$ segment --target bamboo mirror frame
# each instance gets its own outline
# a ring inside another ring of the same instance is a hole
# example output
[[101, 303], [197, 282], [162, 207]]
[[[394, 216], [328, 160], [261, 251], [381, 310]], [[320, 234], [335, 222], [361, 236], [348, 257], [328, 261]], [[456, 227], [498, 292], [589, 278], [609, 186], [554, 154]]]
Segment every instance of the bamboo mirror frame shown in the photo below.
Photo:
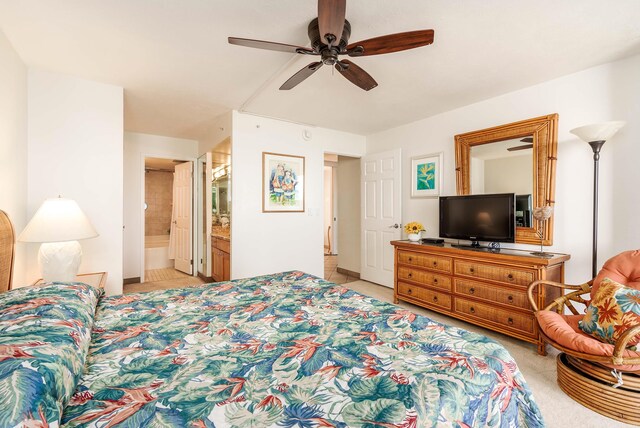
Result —
[[[558, 113], [543, 116], [485, 129], [455, 135], [456, 188], [458, 195], [468, 195], [471, 191], [470, 151], [472, 147], [517, 138], [533, 136], [533, 189], [532, 198], [534, 207], [549, 205], [553, 206], [555, 202], [555, 171], [557, 156], [557, 137]], [[517, 227], [515, 242], [527, 244], [540, 244], [540, 238], [537, 227]], [[548, 219], [544, 230], [543, 243], [548, 246], [553, 244], [554, 214]], [[537, 219], [532, 225], [538, 225]]]

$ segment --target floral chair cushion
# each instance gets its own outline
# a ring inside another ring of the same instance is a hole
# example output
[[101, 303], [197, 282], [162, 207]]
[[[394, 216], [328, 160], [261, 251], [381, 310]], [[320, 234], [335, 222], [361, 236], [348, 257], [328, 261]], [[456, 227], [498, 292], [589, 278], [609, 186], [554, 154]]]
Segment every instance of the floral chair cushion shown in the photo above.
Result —
[[[618, 283], [608, 278], [603, 278], [597, 291], [593, 296], [584, 317], [579, 323], [580, 330], [604, 342], [614, 344], [624, 332], [633, 326], [640, 324], [640, 291]], [[629, 346], [637, 345], [640, 337], [636, 336], [629, 342]]]
[[102, 290], [80, 283], [53, 283], [40, 286], [19, 288], [0, 295], [0, 427], [32, 427], [59, 426], [63, 409], [73, 393], [83, 372], [84, 365], [90, 342], [95, 310]]

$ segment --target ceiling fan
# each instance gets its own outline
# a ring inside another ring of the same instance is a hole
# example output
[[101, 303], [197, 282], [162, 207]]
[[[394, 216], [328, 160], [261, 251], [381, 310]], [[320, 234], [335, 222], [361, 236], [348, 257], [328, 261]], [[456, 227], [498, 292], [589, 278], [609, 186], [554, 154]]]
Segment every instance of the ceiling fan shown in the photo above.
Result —
[[515, 151], [524, 150], [528, 149], [533, 148], [533, 137], [526, 137], [519, 140], [522, 142], [529, 143], [531, 144], [527, 144], [513, 147], [507, 148], [508, 151]]
[[348, 44], [351, 33], [351, 24], [345, 19], [346, 7], [346, 0], [318, 0], [318, 17], [311, 21], [308, 27], [308, 35], [311, 42], [311, 48], [266, 41], [232, 37], [227, 38], [230, 44], [269, 50], [313, 56], [320, 56], [319, 61], [313, 62], [296, 73], [281, 86], [279, 90], [290, 90], [299, 84], [318, 70], [323, 65], [334, 66], [336, 70], [352, 83], [367, 91], [375, 88], [378, 84], [368, 73], [354, 63], [347, 59], [339, 59], [340, 54], [355, 57], [384, 54], [406, 50], [432, 44], [434, 37], [434, 30], [421, 30], [387, 35]]

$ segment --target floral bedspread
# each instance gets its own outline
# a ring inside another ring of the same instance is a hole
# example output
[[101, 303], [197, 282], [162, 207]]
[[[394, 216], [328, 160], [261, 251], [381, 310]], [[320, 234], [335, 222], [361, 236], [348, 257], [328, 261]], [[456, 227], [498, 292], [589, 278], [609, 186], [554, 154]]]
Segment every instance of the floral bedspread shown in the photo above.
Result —
[[501, 345], [483, 336], [443, 325], [399, 307], [370, 298], [302, 272], [286, 273], [180, 289], [102, 298], [98, 306], [86, 371], [63, 414], [63, 426], [130, 427], [390, 427], [543, 427], [542, 416], [514, 360]]
[[90, 341], [95, 308], [103, 291], [81, 283], [52, 283], [45, 286], [24, 287], [0, 294], [0, 427], [57, 427], [64, 407], [73, 394], [83, 369]]

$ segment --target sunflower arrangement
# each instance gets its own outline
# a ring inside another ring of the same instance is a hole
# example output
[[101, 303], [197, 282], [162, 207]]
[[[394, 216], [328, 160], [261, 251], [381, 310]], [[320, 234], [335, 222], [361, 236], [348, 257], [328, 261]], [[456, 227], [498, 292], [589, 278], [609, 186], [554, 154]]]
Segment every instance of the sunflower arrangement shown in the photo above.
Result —
[[425, 230], [422, 224], [418, 222], [412, 222], [405, 224], [404, 229], [407, 234], [417, 234]]

